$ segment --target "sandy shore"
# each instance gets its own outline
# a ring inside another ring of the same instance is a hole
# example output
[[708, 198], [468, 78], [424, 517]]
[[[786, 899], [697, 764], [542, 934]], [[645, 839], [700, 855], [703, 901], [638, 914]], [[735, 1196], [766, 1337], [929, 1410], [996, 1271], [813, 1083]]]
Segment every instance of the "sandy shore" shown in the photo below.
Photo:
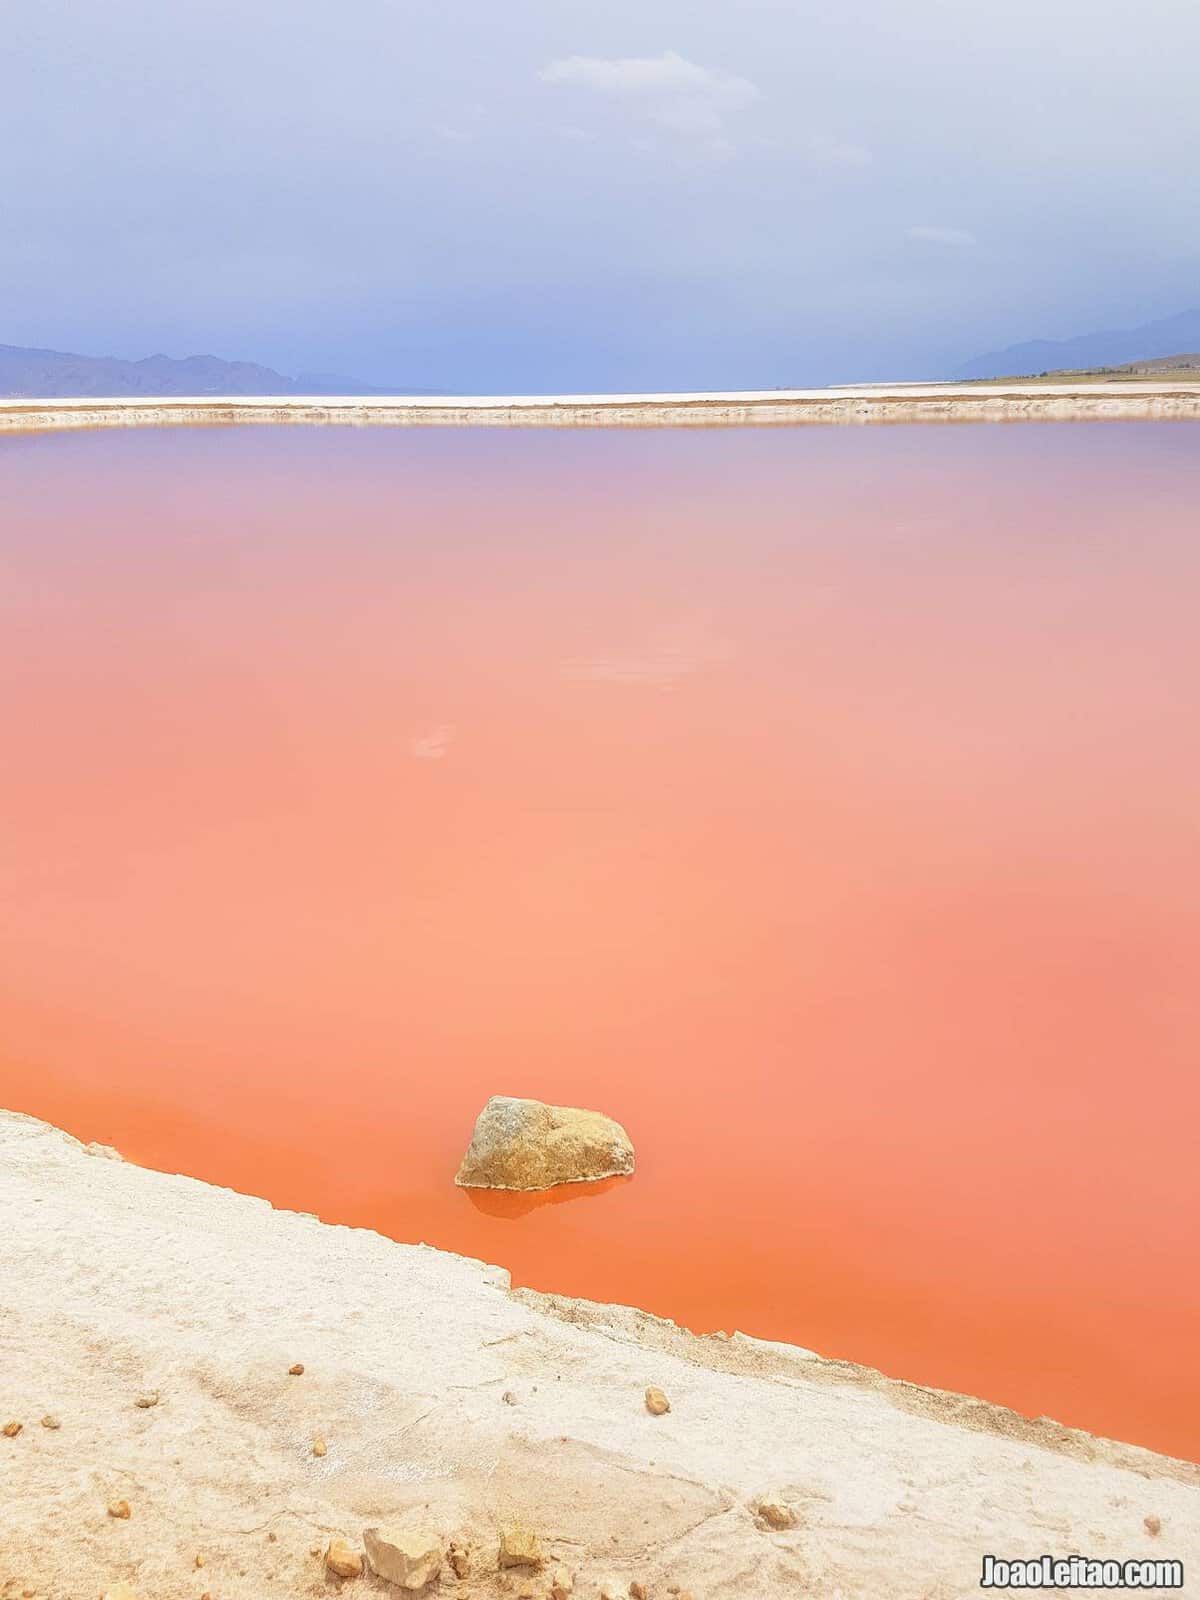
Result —
[[1160, 384], [1129, 382], [990, 385], [878, 385], [807, 390], [625, 395], [430, 397], [295, 397], [0, 400], [0, 431], [26, 432], [110, 426], [225, 425], [289, 423], [400, 426], [735, 426], [943, 422], [1104, 420], [1200, 420], [1200, 382]]
[[[442, 1575], [426, 1592], [472, 1599], [548, 1591], [550, 1567], [566, 1564], [581, 1600], [593, 1600], [608, 1573], [663, 1600], [679, 1585], [703, 1600], [769, 1600], [790, 1595], [953, 1598], [976, 1590], [982, 1554], [1176, 1558], [1200, 1564], [1200, 1468], [958, 1397], [920, 1389], [798, 1349], [735, 1336], [698, 1338], [636, 1311], [511, 1291], [503, 1270], [360, 1230], [339, 1228], [189, 1179], [142, 1170], [28, 1117], [0, 1112], [0, 1406], [21, 1432], [0, 1438], [0, 1594], [81, 1600], [124, 1580], [142, 1600], [256, 1600], [336, 1593], [318, 1553], [336, 1533], [359, 1546], [364, 1526], [416, 1518], [474, 1549], [471, 1576]], [[515, 1517], [539, 1532], [549, 1561], [540, 1573], [496, 1571], [498, 1528]], [[764, 1494], [794, 1507], [796, 1526], [772, 1530], [754, 1508]], [[344, 1584], [351, 1595], [402, 1593], [366, 1576]], [[652, 1417], [643, 1400], [647, 1384], [664, 1389], [672, 1410]], [[105, 1510], [123, 1499], [128, 1519]]]

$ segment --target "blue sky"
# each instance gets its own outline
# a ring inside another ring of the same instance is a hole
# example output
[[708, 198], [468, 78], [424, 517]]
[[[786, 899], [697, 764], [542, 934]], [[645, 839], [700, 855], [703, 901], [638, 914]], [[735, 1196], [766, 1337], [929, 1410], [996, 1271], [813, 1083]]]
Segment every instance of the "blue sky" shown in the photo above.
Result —
[[0, 341], [123, 355], [210, 353], [422, 387], [484, 391], [734, 387], [944, 374], [975, 353], [1020, 339], [1138, 323], [1200, 303], [1200, 219], [1194, 166], [1200, 147], [1200, 6], [1182, 0], [746, 0], [104, 0], [23, 0], [6, 8], [0, 68]]

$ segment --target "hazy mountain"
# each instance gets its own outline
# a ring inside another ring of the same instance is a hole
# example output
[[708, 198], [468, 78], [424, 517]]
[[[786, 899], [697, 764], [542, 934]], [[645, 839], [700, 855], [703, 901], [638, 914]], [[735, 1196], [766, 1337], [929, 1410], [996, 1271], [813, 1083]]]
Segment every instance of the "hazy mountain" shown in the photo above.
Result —
[[956, 376], [965, 379], [1034, 375], [1046, 372], [1112, 366], [1170, 355], [1200, 348], [1200, 307], [1129, 330], [1096, 332], [1062, 340], [1034, 340], [976, 358], [960, 369]]
[[1132, 376], [1147, 376], [1152, 377], [1162, 374], [1178, 375], [1185, 374], [1200, 376], [1200, 352], [1190, 352], [1132, 362], [1116, 370], [1121, 373], [1127, 372]]
[[325, 373], [301, 373], [293, 381], [292, 393], [304, 395], [440, 395], [446, 392], [438, 389], [415, 388], [410, 385], [382, 387], [365, 384], [360, 380], [337, 374]]
[[427, 392], [399, 388], [386, 389], [354, 379], [328, 374], [308, 374], [292, 379], [266, 367], [244, 362], [230, 362], [209, 355], [176, 359], [161, 354], [133, 361], [110, 357], [92, 357], [50, 350], [0, 345], [0, 396], [19, 398], [156, 396], [340, 394], [377, 394]]

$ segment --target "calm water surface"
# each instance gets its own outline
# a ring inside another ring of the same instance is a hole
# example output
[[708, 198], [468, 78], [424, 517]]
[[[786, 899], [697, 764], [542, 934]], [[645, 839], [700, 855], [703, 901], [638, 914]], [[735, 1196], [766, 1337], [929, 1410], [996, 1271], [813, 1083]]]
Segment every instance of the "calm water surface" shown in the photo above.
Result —
[[[498, 1261], [535, 1287], [643, 1305], [700, 1329], [738, 1327], [1185, 1455], [1200, 1455], [1198, 1089], [1200, 906], [1200, 431], [1183, 424], [673, 432], [213, 430], [0, 440], [0, 1098], [129, 1154], [324, 1215]], [[601, 1107], [625, 1121], [640, 1151], [637, 1178], [541, 1204], [469, 1196], [451, 1185], [477, 1109], [492, 1091]]]

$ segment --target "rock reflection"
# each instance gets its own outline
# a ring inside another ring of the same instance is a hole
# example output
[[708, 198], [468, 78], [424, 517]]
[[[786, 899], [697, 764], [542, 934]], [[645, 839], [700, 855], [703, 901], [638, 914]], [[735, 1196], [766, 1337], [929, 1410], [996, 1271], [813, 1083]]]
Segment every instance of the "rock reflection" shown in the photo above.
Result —
[[478, 1211], [492, 1217], [512, 1219], [523, 1216], [536, 1209], [603, 1194], [633, 1182], [632, 1178], [621, 1175], [595, 1181], [563, 1184], [548, 1190], [531, 1192], [506, 1190], [466, 1189], [460, 1190]]

